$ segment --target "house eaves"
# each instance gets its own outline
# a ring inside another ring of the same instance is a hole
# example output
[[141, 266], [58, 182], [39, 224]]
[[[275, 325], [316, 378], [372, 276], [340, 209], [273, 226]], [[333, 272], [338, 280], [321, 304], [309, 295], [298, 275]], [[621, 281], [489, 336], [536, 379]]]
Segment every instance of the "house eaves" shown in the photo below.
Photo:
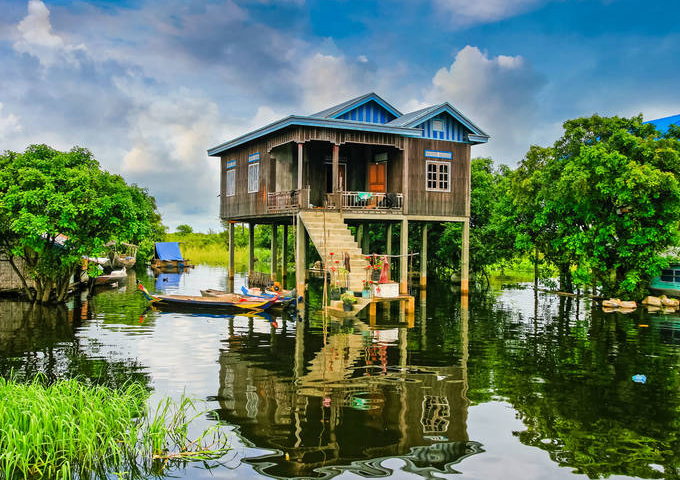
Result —
[[376, 124], [336, 119], [292, 115], [282, 119], [212, 148], [208, 150], [208, 156], [218, 156], [222, 153], [228, 150], [290, 126], [307, 126], [371, 132], [392, 134], [409, 137], [420, 137], [422, 132], [418, 129], [409, 127], [393, 126], [389, 126], [386, 124]]

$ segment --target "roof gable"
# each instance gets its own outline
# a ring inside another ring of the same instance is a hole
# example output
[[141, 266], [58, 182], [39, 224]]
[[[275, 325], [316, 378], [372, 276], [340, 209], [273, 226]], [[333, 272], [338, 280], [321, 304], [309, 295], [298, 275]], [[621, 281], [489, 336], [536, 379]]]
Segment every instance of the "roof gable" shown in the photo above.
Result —
[[[334, 119], [340, 119], [357, 121], [361, 121], [369, 123], [386, 123], [402, 115], [398, 110], [372, 91], [371, 93], [349, 100], [312, 115], [311, 117]], [[357, 120], [360, 118], [370, 118], [370, 120]], [[373, 113], [378, 113], [377, 117], [373, 116]], [[381, 113], [384, 121], [380, 121]], [[367, 111], [371, 112], [367, 117]], [[374, 117], [378, 121], [373, 121]]]
[[[429, 107], [413, 112], [404, 115], [386, 124], [392, 126], [419, 128], [427, 129], [428, 125], [432, 126], [432, 120], [441, 120], [445, 122], [450, 119], [456, 122], [451, 124], [452, 130], [458, 123], [464, 129], [461, 133], [461, 140], [452, 140], [455, 141], [463, 141], [486, 142], [489, 137], [487, 134], [461, 113], [447, 102], [441, 104]], [[445, 131], [443, 137], [438, 134], [436, 138], [441, 139], [447, 139]], [[436, 137], [423, 134], [428, 138], [434, 138]], [[462, 136], [463, 131], [466, 135], [466, 139]]]

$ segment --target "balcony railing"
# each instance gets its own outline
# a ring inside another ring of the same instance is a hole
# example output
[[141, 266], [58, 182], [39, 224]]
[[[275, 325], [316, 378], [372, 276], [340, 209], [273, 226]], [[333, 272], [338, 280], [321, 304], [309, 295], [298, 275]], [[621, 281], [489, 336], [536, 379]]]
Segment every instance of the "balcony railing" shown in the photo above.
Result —
[[301, 190], [295, 190], [267, 193], [267, 212], [281, 212], [294, 211], [302, 208], [306, 208], [309, 204], [309, 187]]
[[341, 208], [345, 210], [374, 211], [403, 211], [403, 193], [397, 193], [355, 192], [348, 191], [344, 191], [326, 195], [326, 206], [329, 208]]

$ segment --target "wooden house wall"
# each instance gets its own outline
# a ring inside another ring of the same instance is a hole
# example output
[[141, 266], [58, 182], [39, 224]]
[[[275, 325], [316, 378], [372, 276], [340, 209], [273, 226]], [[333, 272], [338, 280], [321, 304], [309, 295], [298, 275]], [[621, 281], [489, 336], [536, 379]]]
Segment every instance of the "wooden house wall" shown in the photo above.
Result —
[[[389, 192], [403, 192], [403, 164], [404, 152], [398, 148], [408, 145], [408, 215], [465, 216], [466, 212], [469, 178], [470, 144], [447, 141], [415, 138], [406, 139], [390, 134], [377, 134], [369, 132], [338, 131], [322, 128], [302, 127], [290, 129], [230, 150], [221, 157], [221, 217], [225, 220], [248, 217], [255, 217], [266, 214], [266, 193], [277, 191], [277, 184], [288, 184], [289, 177], [292, 186], [297, 187], [297, 148], [290, 142], [304, 141], [304, 161], [303, 184], [312, 186], [310, 202], [315, 205], [322, 205], [325, 189], [325, 157], [332, 152], [332, 144], [340, 140], [340, 155], [352, 159], [348, 174], [348, 190], [359, 190], [358, 186], [362, 185], [361, 176], [366, 176], [365, 163], [381, 151], [388, 151], [387, 188]], [[426, 192], [426, 159], [424, 153], [425, 149], [452, 152], [450, 175], [451, 192]], [[248, 193], [248, 155], [260, 152], [259, 191], [255, 193]], [[226, 165], [228, 160], [236, 160], [236, 196], [226, 198]], [[270, 165], [270, 159], [286, 150], [287, 161]], [[275, 147], [285, 145], [284, 140], [289, 144], [282, 149]], [[291, 161], [294, 168], [286, 168]]]
[[[232, 218], [254, 216], [266, 214], [266, 194], [269, 190], [271, 179], [270, 158], [266, 139], [238, 147], [225, 153], [221, 158], [221, 218], [228, 220]], [[255, 193], [248, 193], [248, 155], [260, 152], [259, 183], [259, 190]], [[226, 165], [229, 160], [236, 160], [235, 189], [235, 196], [226, 197]]]
[[[470, 144], [424, 139], [408, 139], [408, 168], [409, 186], [408, 197], [408, 215], [464, 216], [466, 211], [470, 157]], [[450, 176], [451, 192], [432, 192], [426, 190], [426, 160], [425, 149], [452, 152], [453, 156], [451, 161]]]

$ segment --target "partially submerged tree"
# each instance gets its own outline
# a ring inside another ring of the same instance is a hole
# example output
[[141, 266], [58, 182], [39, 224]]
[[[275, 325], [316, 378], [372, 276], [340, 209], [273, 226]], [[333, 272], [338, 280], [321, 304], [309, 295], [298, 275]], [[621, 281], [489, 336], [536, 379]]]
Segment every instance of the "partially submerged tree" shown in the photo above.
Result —
[[549, 260], [559, 268], [561, 289], [572, 291], [572, 270], [586, 284], [596, 283], [609, 295], [642, 296], [650, 278], [657, 274], [667, 261], [659, 255], [669, 246], [676, 244], [680, 211], [680, 142], [672, 132], [664, 137], [651, 125], [642, 123], [641, 116], [630, 119], [615, 117], [608, 118], [596, 116], [565, 121], [563, 136], [549, 149], [532, 148], [514, 175], [512, 192], [518, 213], [523, 216], [519, 223], [524, 238], [542, 251]]
[[[44, 145], [31, 145], [24, 153], [6, 152], [0, 157], [0, 253], [4, 254], [23, 282], [24, 292], [29, 299], [40, 302], [63, 301], [67, 294], [70, 278], [80, 267], [83, 257], [101, 252], [104, 244], [112, 240], [139, 243], [157, 234], [162, 228], [154, 199], [143, 189], [135, 185], [129, 186], [121, 177], [102, 170], [89, 150], [77, 147], [68, 152], [61, 152]], [[30, 288], [16, 261], [20, 256], [23, 260], [35, 282], [35, 289]]]

